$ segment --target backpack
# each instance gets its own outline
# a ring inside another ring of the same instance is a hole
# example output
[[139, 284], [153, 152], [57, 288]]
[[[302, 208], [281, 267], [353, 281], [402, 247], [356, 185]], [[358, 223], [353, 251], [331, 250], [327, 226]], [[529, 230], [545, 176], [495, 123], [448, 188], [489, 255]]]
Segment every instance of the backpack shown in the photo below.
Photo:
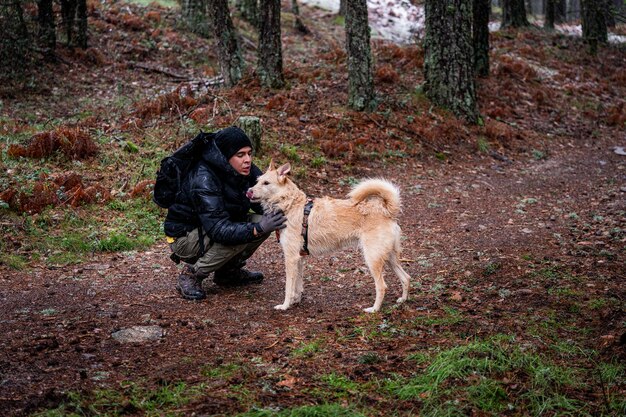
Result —
[[163, 208], [168, 208], [175, 203], [180, 192], [182, 182], [188, 173], [193, 164], [199, 160], [205, 147], [212, 141], [214, 134], [201, 131], [197, 136], [181, 147], [171, 155], [163, 159], [160, 164], [160, 168], [157, 172], [153, 195], [153, 201], [159, 206]]

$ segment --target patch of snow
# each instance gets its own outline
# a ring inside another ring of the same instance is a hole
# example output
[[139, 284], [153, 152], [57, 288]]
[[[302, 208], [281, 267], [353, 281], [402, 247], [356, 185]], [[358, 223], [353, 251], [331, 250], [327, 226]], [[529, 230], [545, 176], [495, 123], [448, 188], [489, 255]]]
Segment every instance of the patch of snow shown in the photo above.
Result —
[[[424, 7], [411, 4], [409, 0], [367, 0], [369, 21], [372, 32], [372, 38], [379, 38], [389, 40], [399, 44], [413, 43], [424, 32], [425, 18]], [[300, 0], [300, 3], [312, 7], [317, 7], [335, 13], [339, 11], [339, 0]], [[581, 25], [556, 25], [556, 30], [567, 35], [580, 37], [582, 34]], [[626, 37], [609, 33], [608, 37], [609, 43], [626, 43]], [[498, 31], [500, 27], [500, 21], [489, 22], [489, 28], [490, 32]], [[539, 27], [543, 26], [543, 22], [540, 18], [534, 22]]]
[[[561, 33], [571, 36], [580, 37], [582, 36], [582, 29], [581, 25], [573, 25], [564, 24], [560, 25], [555, 25], [555, 29]], [[608, 35], [608, 39], [609, 43], [626, 43], [626, 36], [617, 35], [609, 32]]]
[[[409, 0], [367, 0], [368, 10], [368, 17], [372, 34], [372, 38], [378, 38], [392, 41], [401, 44], [414, 42], [419, 32], [423, 31], [424, 25], [424, 8], [413, 5]], [[339, 0], [300, 0], [301, 4], [316, 7], [336, 13], [339, 11]]]

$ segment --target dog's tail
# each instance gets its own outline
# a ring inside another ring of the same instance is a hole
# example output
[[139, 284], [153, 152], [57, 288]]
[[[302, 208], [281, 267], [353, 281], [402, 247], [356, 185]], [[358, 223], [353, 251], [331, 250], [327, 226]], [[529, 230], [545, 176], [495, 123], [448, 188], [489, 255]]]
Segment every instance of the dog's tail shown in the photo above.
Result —
[[348, 196], [356, 205], [366, 200], [371, 197], [378, 197], [383, 200], [382, 208], [385, 214], [390, 217], [395, 217], [400, 213], [401, 209], [400, 190], [393, 184], [385, 179], [376, 178], [365, 180], [356, 185], [348, 195]]

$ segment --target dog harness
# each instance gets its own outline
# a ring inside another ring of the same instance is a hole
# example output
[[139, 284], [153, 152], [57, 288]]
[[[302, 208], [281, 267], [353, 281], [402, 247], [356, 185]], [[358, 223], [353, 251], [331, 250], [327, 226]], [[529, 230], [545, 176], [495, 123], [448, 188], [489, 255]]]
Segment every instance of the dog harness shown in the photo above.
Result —
[[305, 256], [310, 254], [308, 247], [308, 218], [311, 211], [313, 207], [313, 199], [308, 198], [306, 203], [304, 207], [304, 213], [302, 225], [302, 230], [301, 234], [304, 240], [303, 242], [303, 246], [300, 251], [300, 256]]

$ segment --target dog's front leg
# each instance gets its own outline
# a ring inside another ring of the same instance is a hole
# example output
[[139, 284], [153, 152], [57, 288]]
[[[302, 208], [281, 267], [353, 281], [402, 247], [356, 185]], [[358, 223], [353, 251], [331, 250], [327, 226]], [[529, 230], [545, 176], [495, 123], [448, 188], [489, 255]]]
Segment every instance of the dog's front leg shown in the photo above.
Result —
[[285, 292], [285, 296], [284, 303], [273, 307], [278, 310], [287, 310], [291, 305], [300, 301], [302, 284], [302, 279], [301, 275], [302, 269], [302, 261], [301, 256], [297, 255], [289, 256], [285, 254], [285, 269], [286, 273]]

